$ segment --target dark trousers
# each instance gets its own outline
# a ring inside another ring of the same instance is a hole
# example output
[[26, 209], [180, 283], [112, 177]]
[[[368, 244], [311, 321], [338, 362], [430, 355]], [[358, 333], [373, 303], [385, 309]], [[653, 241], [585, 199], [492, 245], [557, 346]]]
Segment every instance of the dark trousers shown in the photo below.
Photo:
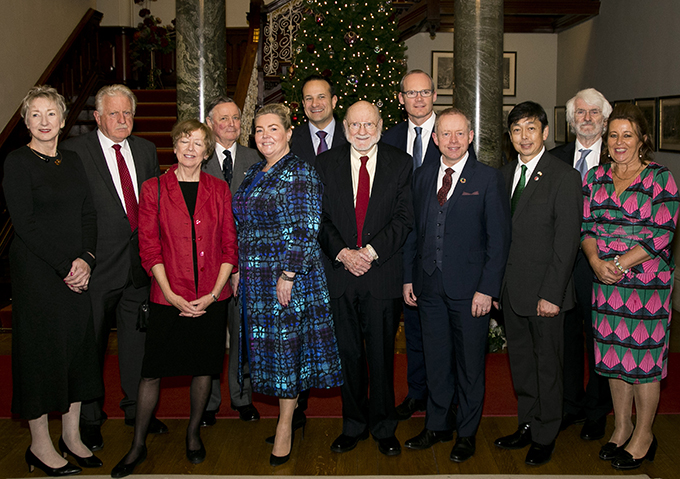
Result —
[[[103, 371], [104, 359], [107, 347], [110, 330], [114, 325], [117, 329], [118, 357], [122, 390], [124, 395], [120, 402], [120, 406], [128, 420], [134, 420], [136, 413], [136, 402], [144, 353], [145, 333], [136, 330], [140, 304], [149, 297], [149, 287], [135, 288], [132, 283], [128, 282], [125, 287], [112, 290], [90, 290], [98, 356]], [[101, 425], [106, 419], [106, 415], [103, 411], [104, 397], [91, 401], [83, 402], [81, 410], [81, 424], [90, 425]]]
[[401, 309], [402, 300], [398, 298], [392, 299], [375, 299], [363, 288], [357, 288], [357, 282], [352, 282], [341, 297], [330, 299], [334, 317], [340, 357], [343, 370], [344, 383], [341, 389], [343, 421], [343, 434], [355, 437], [360, 435], [367, 427], [376, 439], [391, 437], [398, 426], [395, 411], [393, 380], [394, 352], [394, 342]]
[[436, 268], [432, 276], [423, 275], [423, 287], [418, 302], [422, 326], [425, 363], [427, 371], [427, 383], [429, 391], [425, 427], [430, 430], [439, 431], [452, 429], [450, 406], [456, 392], [458, 400], [457, 429], [459, 437], [474, 436], [481, 421], [485, 387], [485, 358], [489, 319], [489, 315], [476, 318], [472, 316], [471, 307], [472, 299], [458, 300], [449, 299], [444, 290], [441, 271]]
[[404, 330], [406, 343], [407, 365], [407, 374], [408, 392], [407, 396], [414, 399], [423, 400], [427, 398], [428, 394], [425, 361], [423, 349], [423, 342], [420, 317], [418, 308], [403, 304]]
[[[589, 420], [596, 421], [606, 416], [613, 408], [608, 379], [597, 374], [595, 370], [593, 326], [591, 305], [593, 292], [592, 285], [593, 272], [583, 252], [579, 251], [577, 256], [573, 275], [576, 292], [577, 302], [576, 307], [565, 314], [564, 329], [564, 414], [577, 414], [584, 411]], [[589, 379], [584, 391], [584, 343], [586, 348], [588, 361]]]
[[503, 308], [508, 346], [508, 351], [514, 388], [518, 399], [518, 424], [530, 423], [533, 442], [546, 445], [552, 442], [558, 435], [562, 417], [563, 387], [562, 365], [563, 357], [563, 334], [564, 312], [560, 312], [557, 316], [550, 318], [534, 316], [519, 316], [513, 311], [506, 291], [503, 295]]

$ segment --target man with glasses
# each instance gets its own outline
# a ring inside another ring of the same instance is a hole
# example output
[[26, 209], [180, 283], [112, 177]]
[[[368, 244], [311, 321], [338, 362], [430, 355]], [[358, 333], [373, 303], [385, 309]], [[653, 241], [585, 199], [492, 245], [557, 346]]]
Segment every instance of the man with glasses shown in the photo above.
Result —
[[328, 79], [318, 74], [313, 74], [304, 79], [302, 83], [302, 103], [308, 121], [295, 128], [291, 140], [291, 152], [314, 166], [317, 155], [332, 148], [346, 143], [345, 135], [339, 122], [335, 120], [333, 112], [338, 100], [334, 92], [334, 87]]
[[[604, 437], [607, 416], [613, 407], [608, 379], [595, 373], [594, 345], [591, 312], [592, 284], [593, 271], [583, 252], [579, 250], [572, 275], [575, 286], [577, 303], [575, 308], [566, 313], [564, 323], [564, 405], [561, 431], [573, 424], [584, 422], [580, 435], [583, 440], [597, 440]], [[574, 167], [583, 177], [590, 168], [599, 165], [603, 131], [613, 108], [599, 91], [589, 88], [579, 92], [566, 103], [566, 116], [571, 129], [576, 135], [576, 140], [552, 149], [550, 153]], [[587, 385], [584, 390], [584, 334], [588, 358], [589, 377]]]
[[[433, 110], [433, 105], [437, 97], [432, 78], [422, 70], [411, 70], [401, 79], [398, 100], [405, 108], [408, 119], [387, 130], [383, 137], [383, 141], [404, 151], [413, 157], [413, 172], [423, 164], [437, 163], [441, 155], [432, 138], [436, 117]], [[408, 392], [406, 397], [396, 409], [398, 420], [408, 420], [415, 411], [425, 411], [428, 395], [421, 327], [417, 308], [404, 303], [403, 310], [407, 357], [407, 374]]]
[[413, 211], [411, 196], [412, 160], [406, 153], [380, 141], [382, 122], [378, 107], [365, 101], [359, 101], [349, 108], [343, 123], [348, 143], [319, 155], [316, 166], [324, 184], [321, 226], [318, 239], [324, 254], [325, 266], [344, 379], [341, 389], [343, 408], [343, 432], [331, 445], [331, 450], [338, 453], [348, 452], [371, 434], [378, 443], [379, 451], [388, 456], [398, 455], [402, 449], [395, 435], [397, 420], [395, 416], [393, 378], [394, 342], [401, 306], [403, 267], [403, 246], [412, 227]]

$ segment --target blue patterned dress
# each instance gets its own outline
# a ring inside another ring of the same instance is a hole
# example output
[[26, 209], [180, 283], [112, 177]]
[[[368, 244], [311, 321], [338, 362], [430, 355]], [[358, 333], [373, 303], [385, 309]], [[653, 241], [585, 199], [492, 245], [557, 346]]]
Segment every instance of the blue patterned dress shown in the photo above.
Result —
[[[279, 398], [295, 398], [299, 392], [311, 388], [327, 388], [341, 385], [343, 381], [321, 250], [317, 240], [321, 214], [322, 184], [314, 168], [292, 154], [287, 154], [262, 175], [263, 161], [252, 166], [232, 201], [238, 236], [240, 284], [239, 291], [244, 308], [240, 332], [242, 339], [239, 354], [239, 380], [242, 384], [242, 366], [245, 358], [249, 363], [250, 377], [254, 391]], [[296, 272], [289, 307], [282, 307], [277, 299], [275, 286], [283, 270]]]

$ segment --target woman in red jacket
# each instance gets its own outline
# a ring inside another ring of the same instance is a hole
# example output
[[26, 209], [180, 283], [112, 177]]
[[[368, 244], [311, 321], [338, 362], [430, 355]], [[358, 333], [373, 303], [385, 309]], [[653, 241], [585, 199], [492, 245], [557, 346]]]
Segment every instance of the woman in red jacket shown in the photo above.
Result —
[[226, 301], [233, 293], [227, 281], [237, 260], [236, 235], [228, 184], [202, 172], [201, 165], [213, 153], [215, 141], [211, 130], [197, 120], [186, 120], [175, 125], [172, 132], [174, 148], [178, 161], [165, 175], [147, 181], [142, 186], [139, 211], [139, 239], [142, 264], [153, 277], [150, 300], [150, 313], [138, 399], [134, 439], [130, 450], [112, 471], [112, 477], [126, 477], [146, 458], [146, 431], [158, 399], [161, 377], [189, 375], [193, 377], [191, 385], [191, 413], [186, 435], [186, 457], [193, 464], [202, 463], [206, 454], [199, 432], [200, 420], [211, 390], [211, 376], [222, 372], [226, 341]]

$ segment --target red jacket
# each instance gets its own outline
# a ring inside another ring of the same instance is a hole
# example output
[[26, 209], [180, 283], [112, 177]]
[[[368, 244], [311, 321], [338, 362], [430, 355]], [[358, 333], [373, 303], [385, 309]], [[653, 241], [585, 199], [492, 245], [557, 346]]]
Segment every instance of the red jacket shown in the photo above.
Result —
[[[222, 263], [237, 264], [237, 239], [231, 204], [231, 195], [227, 183], [201, 171], [194, 216], [198, 269], [198, 293], [195, 286], [193, 261], [191, 220], [175, 172], [178, 165], [174, 165], [168, 172], [160, 177], [161, 192], [160, 197], [160, 224], [161, 230], [159, 235], [158, 181], [155, 177], [142, 184], [139, 208], [139, 241], [142, 266], [152, 276], [151, 269], [154, 265], [162, 263], [173, 292], [190, 301], [210, 293], [215, 284]], [[150, 299], [153, 303], [169, 305], [156, 281], [152, 279]], [[218, 298], [223, 301], [233, 295], [228, 281]]]

